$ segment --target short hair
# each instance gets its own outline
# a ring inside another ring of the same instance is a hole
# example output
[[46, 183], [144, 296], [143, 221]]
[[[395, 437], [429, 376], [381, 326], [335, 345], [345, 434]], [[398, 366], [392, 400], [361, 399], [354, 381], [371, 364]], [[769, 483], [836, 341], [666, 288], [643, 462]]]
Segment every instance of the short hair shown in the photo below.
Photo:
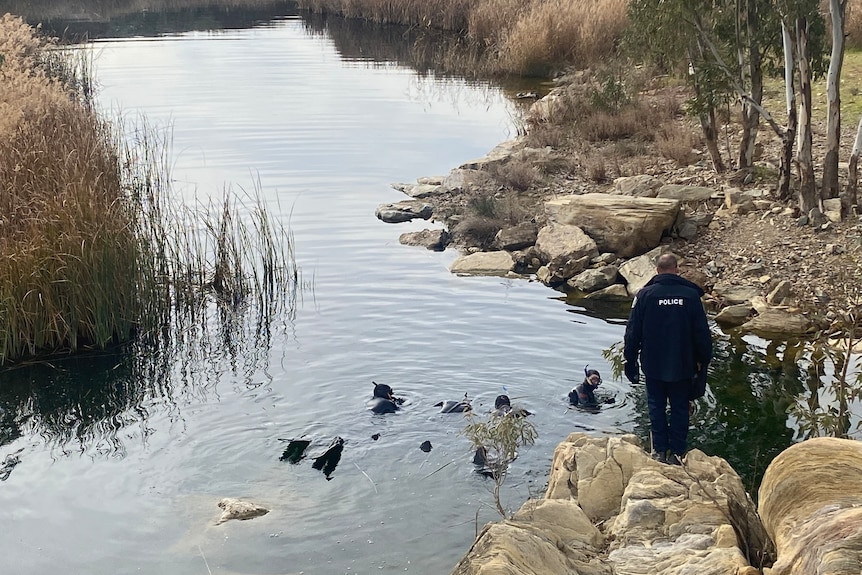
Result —
[[676, 255], [670, 252], [668, 252], [660, 255], [656, 263], [656, 268], [659, 273], [672, 273], [678, 269], [678, 261]]

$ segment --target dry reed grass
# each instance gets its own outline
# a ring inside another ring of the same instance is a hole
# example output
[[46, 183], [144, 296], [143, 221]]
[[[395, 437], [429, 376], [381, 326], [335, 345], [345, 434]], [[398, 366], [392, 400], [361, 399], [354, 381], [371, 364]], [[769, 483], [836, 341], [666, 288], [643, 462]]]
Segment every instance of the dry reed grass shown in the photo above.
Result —
[[189, 319], [214, 292], [220, 302], [234, 308], [254, 300], [267, 311], [299, 282], [289, 236], [270, 220], [259, 199], [247, 218], [238, 218], [239, 208], [227, 193], [223, 204], [193, 213], [171, 203], [167, 181], [167, 140], [158, 138], [144, 125], [135, 141], [95, 114], [88, 98], [92, 90], [80, 90], [91, 78], [86, 61], [71, 59], [15, 16], [0, 17], [0, 319], [0, 364], [38, 354], [106, 347], [165, 327], [178, 318]]
[[381, 23], [392, 23], [456, 31], [466, 35], [474, 45], [485, 49], [488, 61], [481, 66], [497, 73], [529, 75], [542, 75], [571, 66], [586, 67], [605, 60], [615, 52], [616, 43], [627, 23], [626, 0], [478, 0], [299, 0], [300, 7], [318, 12], [333, 12], [347, 17], [362, 18]]

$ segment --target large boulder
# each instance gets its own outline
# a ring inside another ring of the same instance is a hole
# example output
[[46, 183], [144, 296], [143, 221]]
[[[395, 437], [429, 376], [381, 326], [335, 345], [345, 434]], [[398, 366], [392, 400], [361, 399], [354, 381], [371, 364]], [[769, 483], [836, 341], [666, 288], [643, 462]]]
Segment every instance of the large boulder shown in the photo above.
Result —
[[598, 255], [595, 241], [586, 234], [577, 226], [552, 223], [539, 230], [535, 246], [538, 254], [548, 269], [549, 274], [547, 283], [559, 283], [567, 280], [585, 269], [592, 259]]
[[768, 541], [753, 504], [743, 488], [740, 478], [722, 458], [710, 457], [695, 449], [687, 454], [683, 467], [656, 463], [644, 452], [636, 436], [595, 437], [573, 432], [555, 451], [550, 478], [544, 501], [528, 501], [513, 519], [487, 526], [452, 575], [573, 573], [595, 575], [610, 573], [644, 573], [666, 575], [729, 573], [751, 575], [758, 573], [740, 549], [737, 534], [745, 538], [752, 556], [763, 557]]
[[862, 572], [862, 442], [832, 438], [815, 438], [791, 446], [776, 457], [766, 469], [759, 491], [759, 512], [767, 531], [776, 544], [777, 559], [771, 570], [772, 575], [835, 575]]
[[568, 280], [567, 284], [572, 287], [586, 293], [593, 292], [606, 288], [614, 284], [618, 275], [618, 267], [611, 265], [607, 265], [600, 268], [595, 268], [589, 269]]
[[664, 184], [661, 180], [653, 176], [644, 174], [634, 176], [620, 177], [614, 180], [614, 191], [619, 194], [628, 196], [641, 197], [656, 197], [658, 191]]
[[657, 246], [664, 235], [670, 232], [677, 218], [680, 202], [675, 200], [652, 198], [641, 198], [595, 193], [580, 195], [570, 195], [545, 202], [545, 210], [549, 220], [560, 224], [580, 227], [595, 241], [599, 250], [616, 253], [619, 257], [630, 258], [644, 253]]

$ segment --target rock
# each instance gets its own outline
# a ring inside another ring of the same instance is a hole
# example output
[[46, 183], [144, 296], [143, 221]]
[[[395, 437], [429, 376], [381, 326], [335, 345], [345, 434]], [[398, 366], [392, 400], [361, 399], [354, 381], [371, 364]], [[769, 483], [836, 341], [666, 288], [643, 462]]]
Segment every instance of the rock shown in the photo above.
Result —
[[710, 200], [716, 192], [711, 188], [699, 186], [675, 184], [667, 184], [660, 188], [656, 197], [666, 199], [678, 200], [681, 202], [701, 202]]
[[697, 236], [698, 228], [698, 224], [685, 216], [681, 221], [678, 222], [675, 228], [676, 236], [686, 240], [692, 240]]
[[439, 184], [420, 184], [392, 183], [391, 187], [406, 194], [411, 197], [417, 199], [430, 197], [445, 191], [445, 189]]
[[833, 223], [840, 223], [842, 219], [842, 215], [841, 198], [831, 198], [823, 200], [824, 214], [829, 221]]
[[759, 512], [766, 530], [775, 542], [777, 559], [772, 568], [772, 575], [808, 574], [813, 575], [833, 575], [862, 572], [862, 445], [858, 441], [833, 438], [814, 438], [791, 446], [775, 457], [766, 470], [759, 491]]
[[439, 251], [443, 251], [450, 240], [449, 233], [445, 230], [432, 230], [426, 229], [421, 231], [404, 233], [399, 236], [399, 242], [404, 245], [417, 246], [425, 247], [430, 250]]
[[617, 259], [616, 255], [611, 252], [604, 252], [593, 258], [590, 263], [593, 265], [606, 265], [614, 263]]
[[538, 236], [535, 224], [528, 222], [524, 222], [516, 226], [501, 229], [495, 237], [494, 244], [496, 248], [507, 251], [522, 250], [535, 244]]
[[638, 257], [625, 262], [619, 269], [619, 273], [627, 281], [627, 290], [630, 297], [634, 297], [637, 293], [656, 273], [656, 262], [658, 258], [664, 251], [664, 247], [658, 247]]
[[756, 286], [744, 285], [733, 286], [725, 284], [716, 284], [713, 289], [713, 294], [723, 301], [724, 305], [733, 305], [746, 303], [750, 302], [753, 298], [761, 294], [761, 288]]
[[779, 339], [789, 336], [800, 336], [810, 332], [815, 327], [810, 320], [803, 315], [791, 313], [782, 309], [770, 308], [763, 311], [740, 327], [743, 331], [753, 333], [767, 339]]
[[791, 296], [791, 284], [788, 280], [783, 280], [778, 283], [774, 289], [767, 294], [766, 299], [767, 304], [772, 306], [781, 304], [784, 299]]
[[486, 155], [478, 159], [466, 162], [459, 167], [463, 170], [471, 170], [486, 171], [507, 162], [517, 153], [525, 148], [525, 141], [520, 138], [516, 138], [501, 143], [496, 146]]
[[622, 302], [632, 300], [625, 286], [621, 284], [615, 284], [606, 288], [590, 293], [584, 297], [585, 299], [595, 301]]
[[750, 304], [737, 304], [723, 308], [714, 318], [716, 323], [723, 327], [736, 327], [744, 324], [749, 318], [754, 310]]
[[616, 178], [613, 183], [615, 192], [622, 195], [638, 197], [647, 197], [652, 198], [656, 197], [659, 189], [664, 185], [661, 180], [651, 175], [642, 174], [634, 176]]
[[486, 189], [493, 184], [493, 180], [487, 172], [469, 169], [453, 169], [444, 179], [442, 185], [447, 192], [462, 193]]
[[502, 251], [494, 251], [492, 252], [478, 252], [457, 258], [450, 266], [450, 272], [457, 274], [468, 275], [504, 276], [513, 269], [515, 263], [512, 257], [508, 252]]
[[618, 275], [618, 267], [611, 265], [596, 269], [589, 269], [568, 280], [567, 284], [571, 287], [575, 288], [583, 292], [594, 292], [614, 284]]
[[549, 270], [551, 283], [565, 281], [581, 271], [589, 264], [590, 260], [598, 254], [595, 242], [577, 226], [552, 223], [539, 230], [535, 247], [541, 258], [546, 263]]
[[603, 252], [614, 252], [620, 257], [628, 258], [642, 254], [657, 246], [662, 236], [669, 233], [675, 223], [679, 209], [679, 201], [673, 200], [650, 198], [639, 198], [591, 193], [590, 194], [567, 196], [545, 202], [545, 210], [549, 220], [560, 224], [578, 226], [595, 241], [597, 248]]
[[400, 202], [386, 204], [382, 204], [376, 209], [375, 214], [377, 218], [387, 223], [398, 223], [410, 221], [419, 218], [428, 220], [433, 214], [433, 208], [430, 204], [417, 200], [405, 200]]
[[264, 507], [254, 503], [234, 498], [224, 498], [218, 502], [218, 507], [224, 509], [220, 517], [216, 522], [216, 526], [230, 520], [247, 520], [267, 514], [270, 511]]

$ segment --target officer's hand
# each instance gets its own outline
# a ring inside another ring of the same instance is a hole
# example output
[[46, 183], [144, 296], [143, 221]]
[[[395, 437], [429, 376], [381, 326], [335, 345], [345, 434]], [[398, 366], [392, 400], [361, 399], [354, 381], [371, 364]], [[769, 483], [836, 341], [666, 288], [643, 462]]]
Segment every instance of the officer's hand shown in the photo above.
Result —
[[625, 375], [628, 380], [633, 384], [637, 384], [639, 381], [639, 367], [637, 361], [630, 362], [626, 362], [624, 368]]

